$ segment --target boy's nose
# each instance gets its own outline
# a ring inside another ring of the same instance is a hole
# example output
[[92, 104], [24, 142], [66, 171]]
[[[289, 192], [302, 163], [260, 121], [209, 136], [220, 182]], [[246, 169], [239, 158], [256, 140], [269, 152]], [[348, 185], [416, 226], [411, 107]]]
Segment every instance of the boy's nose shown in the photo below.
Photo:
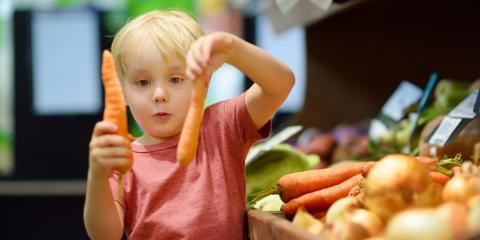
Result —
[[167, 93], [165, 89], [161, 87], [157, 87], [154, 92], [152, 101], [153, 100], [155, 102], [167, 102], [168, 100], [168, 98]]

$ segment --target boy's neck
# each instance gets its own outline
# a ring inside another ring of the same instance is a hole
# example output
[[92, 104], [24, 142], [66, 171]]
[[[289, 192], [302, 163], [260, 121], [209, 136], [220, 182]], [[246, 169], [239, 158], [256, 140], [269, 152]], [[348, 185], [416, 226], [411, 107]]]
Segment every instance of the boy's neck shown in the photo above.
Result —
[[149, 145], [158, 144], [169, 141], [174, 139], [179, 138], [180, 134], [175, 135], [167, 137], [157, 137], [146, 134], [143, 135], [135, 140], [134, 143], [142, 145]]

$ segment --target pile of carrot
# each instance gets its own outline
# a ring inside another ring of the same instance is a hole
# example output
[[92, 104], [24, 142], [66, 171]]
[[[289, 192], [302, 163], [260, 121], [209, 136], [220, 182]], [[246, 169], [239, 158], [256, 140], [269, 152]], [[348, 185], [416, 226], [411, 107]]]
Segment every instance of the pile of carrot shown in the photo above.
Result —
[[284, 204], [282, 210], [289, 216], [293, 216], [300, 207], [304, 207], [308, 212], [315, 213], [321, 213], [326, 211], [335, 201], [348, 195], [351, 189], [360, 183], [364, 179], [363, 175], [367, 173], [375, 163], [371, 162], [357, 162], [332, 168], [318, 169], [288, 174], [280, 178], [275, 187], [257, 195], [251, 202], [258, 200], [269, 194], [279, 194]]

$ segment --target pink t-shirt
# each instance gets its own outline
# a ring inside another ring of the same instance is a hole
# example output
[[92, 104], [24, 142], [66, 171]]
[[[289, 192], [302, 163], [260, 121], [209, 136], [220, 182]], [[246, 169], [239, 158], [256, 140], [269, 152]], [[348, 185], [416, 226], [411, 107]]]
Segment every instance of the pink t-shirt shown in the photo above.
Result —
[[[158, 144], [143, 146], [132, 142], [132, 147], [135, 161], [132, 169], [123, 177], [123, 186], [124, 196], [123, 200], [125, 230], [129, 239], [243, 239], [245, 208], [245, 158], [249, 149], [254, 142], [269, 135], [271, 130], [271, 121], [259, 130], [256, 129], [245, 106], [245, 93], [238, 97], [214, 105], [207, 108], [204, 113], [198, 150], [196, 158], [188, 167], [182, 167], [177, 163], [176, 154], [178, 138]], [[115, 173], [110, 179], [110, 185], [115, 199], [117, 195], [117, 177]]]

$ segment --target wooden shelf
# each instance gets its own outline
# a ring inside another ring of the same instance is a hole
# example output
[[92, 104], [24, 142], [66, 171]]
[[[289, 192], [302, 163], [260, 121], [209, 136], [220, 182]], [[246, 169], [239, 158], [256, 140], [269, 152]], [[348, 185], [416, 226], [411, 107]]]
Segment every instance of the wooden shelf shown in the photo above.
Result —
[[82, 180], [49, 181], [36, 181], [33, 180], [29, 181], [0, 181], [0, 196], [81, 196], [85, 195], [86, 187], [86, 181]]
[[327, 239], [326, 237], [316, 236], [294, 225], [289, 221], [283, 217], [282, 213], [275, 214], [264, 212], [255, 208], [254, 210], [247, 210], [248, 228], [248, 232], [250, 240], [262, 240], [266, 239], [275, 240], [289, 240], [293, 239], [298, 240], [323, 240]]

